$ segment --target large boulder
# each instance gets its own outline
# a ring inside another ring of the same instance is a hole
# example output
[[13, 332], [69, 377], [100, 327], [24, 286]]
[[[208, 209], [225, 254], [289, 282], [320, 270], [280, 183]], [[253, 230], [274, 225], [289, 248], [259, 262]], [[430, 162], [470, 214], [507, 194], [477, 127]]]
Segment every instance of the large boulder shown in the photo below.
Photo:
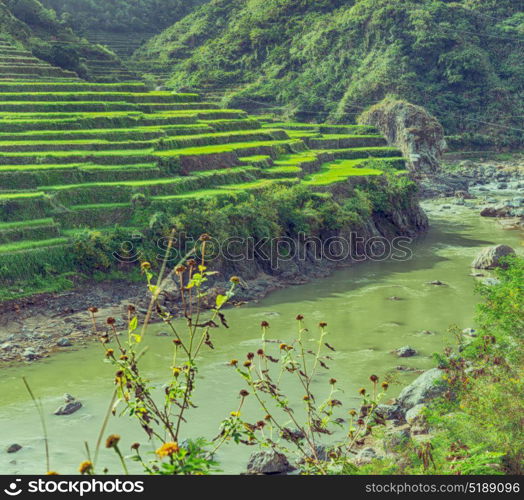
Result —
[[262, 450], [254, 453], [250, 456], [247, 468], [248, 474], [284, 474], [293, 471], [294, 469], [290, 464], [286, 456], [273, 450]]
[[501, 260], [505, 257], [516, 254], [515, 253], [514, 249], [507, 245], [496, 245], [498, 246], [488, 247], [482, 250], [475, 259], [472, 264], [472, 267], [479, 269], [491, 269], [502, 266]]
[[437, 368], [433, 368], [423, 373], [409, 385], [403, 389], [396, 400], [396, 404], [404, 415], [411, 409], [418, 405], [426, 404], [430, 401], [442, 395], [447, 389], [446, 385], [443, 380], [444, 371]]
[[380, 130], [386, 137], [388, 143], [401, 149], [404, 157], [408, 159], [409, 170], [424, 174], [434, 174], [440, 170], [440, 161], [447, 146], [444, 136], [444, 129], [437, 119], [421, 107], [402, 100], [387, 97], [359, 116], [358, 121], [362, 124], [372, 125]]

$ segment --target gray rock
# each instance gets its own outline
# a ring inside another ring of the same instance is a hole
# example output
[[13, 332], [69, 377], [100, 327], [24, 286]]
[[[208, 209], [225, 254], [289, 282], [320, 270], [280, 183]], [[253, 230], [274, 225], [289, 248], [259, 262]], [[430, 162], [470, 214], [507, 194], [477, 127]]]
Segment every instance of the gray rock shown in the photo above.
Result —
[[54, 415], [70, 415], [82, 408], [82, 403], [79, 401], [73, 401], [59, 407], [54, 413]]
[[406, 428], [401, 429], [392, 429], [385, 432], [384, 439], [384, 446], [386, 451], [393, 452], [397, 447], [405, 445], [410, 438], [410, 431]]
[[15, 453], [21, 450], [22, 448], [22, 446], [18, 444], [14, 443], [7, 448], [6, 452], [9, 454]]
[[490, 269], [498, 267], [502, 265], [500, 261], [505, 257], [516, 254], [515, 253], [514, 249], [507, 245], [498, 245], [486, 248], [481, 251], [471, 265], [476, 269]]
[[70, 394], [69, 393], [65, 393], [64, 395], [64, 399], [66, 403], [68, 402], [72, 402], [76, 400], [76, 398]]
[[388, 404], [378, 404], [375, 410], [375, 413], [386, 420], [393, 420], [397, 419], [401, 416], [400, 407], [395, 404], [390, 405]]
[[444, 283], [439, 280], [433, 280], [435, 281], [428, 282], [428, 284], [438, 286], [443, 286], [446, 284]]
[[28, 347], [23, 351], [22, 355], [25, 359], [30, 361], [34, 360], [39, 359], [39, 356], [34, 348], [30, 347]]
[[485, 278], [482, 282], [484, 285], [491, 286], [499, 285], [501, 283], [500, 280], [499, 280], [495, 278]]
[[475, 329], [473, 328], [466, 328], [462, 330], [462, 332], [463, 334], [470, 337], [477, 337], [477, 334]]
[[444, 374], [443, 370], [437, 368], [433, 368], [423, 373], [409, 385], [403, 389], [396, 400], [396, 404], [400, 407], [404, 415], [410, 409], [418, 405], [426, 403], [443, 394], [446, 390], [446, 386], [442, 378]]
[[66, 404], [59, 407], [54, 413], [56, 415], [71, 415], [83, 407], [82, 403], [75, 398], [69, 393], [64, 394], [64, 399]]
[[423, 410], [427, 407], [423, 404], [418, 404], [413, 407], [406, 412], [405, 417], [406, 422], [410, 425], [413, 425], [414, 423], [422, 418], [422, 414]]
[[57, 343], [57, 346], [62, 347], [69, 347], [73, 345], [71, 341], [67, 338], [63, 337], [64, 338], [59, 339]]
[[355, 462], [358, 465], [363, 465], [371, 463], [373, 460], [378, 459], [383, 457], [377, 453], [377, 452], [374, 448], [368, 447], [363, 449], [356, 455]]
[[411, 357], [416, 355], [417, 351], [411, 347], [409, 346], [404, 346], [395, 350], [395, 354], [396, 353], [398, 357]]
[[273, 450], [262, 450], [254, 453], [250, 456], [247, 468], [248, 474], [284, 474], [293, 471], [294, 469], [290, 464], [286, 456]]

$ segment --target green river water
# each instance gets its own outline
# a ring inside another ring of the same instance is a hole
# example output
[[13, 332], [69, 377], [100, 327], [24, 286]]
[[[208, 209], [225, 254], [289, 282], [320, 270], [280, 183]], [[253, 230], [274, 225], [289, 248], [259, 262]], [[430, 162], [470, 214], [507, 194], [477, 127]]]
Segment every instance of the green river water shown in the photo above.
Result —
[[[357, 389], [367, 383], [370, 373], [382, 376], [400, 364], [419, 369], [433, 367], [432, 353], [452, 342], [447, 330], [453, 323], [462, 328], [473, 326], [473, 316], [477, 299], [473, 291], [475, 280], [470, 274], [470, 263], [481, 247], [504, 242], [518, 249], [521, 243], [521, 233], [504, 230], [493, 221], [480, 218], [475, 210], [455, 206], [450, 210], [441, 210], [438, 204], [428, 204], [431, 230], [413, 244], [413, 259], [403, 262], [370, 262], [339, 270], [330, 277], [272, 293], [259, 303], [229, 310], [227, 314], [231, 328], [214, 335], [215, 351], [204, 351], [196, 400], [199, 408], [191, 414], [187, 429], [189, 435], [215, 437], [220, 421], [236, 408], [242, 381], [226, 363], [233, 358], [242, 359], [245, 353], [258, 347], [260, 320], [270, 321], [271, 338], [289, 339], [296, 327], [295, 316], [303, 313], [312, 331], [319, 321], [328, 321], [328, 342], [338, 348], [328, 371], [318, 381], [324, 388], [332, 375], [338, 379], [344, 392], [338, 395], [347, 408], [357, 403]], [[33, 390], [41, 399], [47, 416], [51, 453], [51, 469], [63, 474], [74, 473], [85, 456], [84, 440], [93, 448], [112, 392], [112, 368], [103, 362], [101, 346], [94, 344], [86, 349], [58, 354], [40, 362], [4, 369], [0, 381], [0, 474], [45, 473], [44, 444], [38, 417], [20, 379], [23, 375], [28, 378]], [[154, 335], [165, 327], [158, 325], [148, 335], [149, 350], [144, 363], [153, 380], [160, 380], [171, 361], [171, 339]], [[247, 458], [253, 449], [229, 444], [217, 454], [224, 472], [235, 473], [244, 470]], [[131, 426], [128, 418], [113, 417], [105, 435], [114, 432], [122, 435], [122, 448], [126, 449], [134, 441], [146, 442], [145, 436], [134, 421]], [[53, 412], [63, 401], [66, 391], [84, 402], [84, 408], [70, 416], [53, 416]], [[419, 355], [412, 358], [399, 359], [389, 351], [408, 344], [418, 350]], [[395, 396], [417, 374], [398, 372], [398, 382], [391, 387], [391, 396]], [[108, 465], [112, 474], [121, 472], [112, 454], [102, 450], [100, 464]], [[16, 441], [24, 447], [17, 454], [6, 454], [5, 448]], [[440, 280], [449, 286], [432, 286], [426, 282]], [[386, 300], [397, 295], [402, 301]], [[431, 330], [432, 335], [422, 334], [421, 330]], [[253, 418], [263, 416], [253, 412]]]

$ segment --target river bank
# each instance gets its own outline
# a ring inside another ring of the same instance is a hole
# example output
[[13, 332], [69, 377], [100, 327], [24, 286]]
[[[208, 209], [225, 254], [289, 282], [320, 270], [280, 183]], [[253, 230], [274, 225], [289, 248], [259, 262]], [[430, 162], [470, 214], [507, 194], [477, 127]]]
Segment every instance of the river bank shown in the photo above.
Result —
[[[336, 240], [347, 246], [342, 249], [345, 254], [342, 258], [335, 254], [340, 251], [322, 242], [320, 249], [299, 238], [293, 239], [294, 251], [273, 261], [274, 255], [270, 253], [270, 261], [258, 256], [240, 261], [221, 258], [209, 265], [219, 274], [210, 285], [206, 299], [210, 308], [216, 296], [223, 293], [229, 286], [229, 276], [240, 275], [242, 282], [231, 304], [237, 306], [259, 301], [269, 293], [279, 289], [302, 284], [331, 275], [338, 268], [373, 258], [367, 243], [375, 240], [388, 246], [388, 258], [397, 250], [392, 243], [397, 237], [404, 237], [407, 242], [428, 229], [427, 217], [411, 193], [405, 199], [396, 201], [383, 213], [374, 213], [366, 220], [354, 225], [348, 225], [336, 230], [320, 230], [311, 236], [321, 242]], [[114, 281], [103, 283], [84, 281], [76, 289], [63, 293], [49, 294], [0, 303], [0, 366], [21, 362], [31, 363], [48, 357], [57, 352], [80, 348], [97, 339], [92, 316], [87, 310], [95, 307], [97, 324], [103, 327], [108, 316], [116, 319], [116, 328], [125, 329], [128, 321], [128, 306], [134, 306], [140, 322], [145, 316], [150, 302], [150, 298], [144, 278], [144, 283], [128, 283], [124, 281]], [[180, 295], [177, 280], [171, 276], [162, 283], [161, 302], [176, 315], [180, 308]], [[335, 197], [342, 199], [348, 196], [349, 185], [340, 185], [334, 191]]]
[[[86, 310], [95, 306], [98, 310], [97, 316], [102, 322], [108, 317], [116, 318], [118, 328], [125, 328], [128, 305], [134, 305], [141, 320], [145, 315], [149, 302], [145, 284], [115, 280], [110, 282], [83, 282], [73, 290], [62, 293], [44, 294], [0, 304], [0, 366], [20, 362], [33, 362], [61, 351], [81, 348], [98, 339], [93, 333], [92, 317]], [[421, 193], [427, 199], [442, 200], [436, 209], [443, 213], [463, 207], [479, 214], [493, 214], [495, 224], [509, 230], [521, 230], [524, 211], [524, 157], [517, 156], [508, 161], [449, 161], [442, 175], [422, 181]], [[250, 302], [257, 302], [273, 291], [286, 287], [304, 284], [312, 280], [329, 276], [340, 265], [325, 259], [321, 261], [298, 262], [299, 266], [291, 266], [273, 275], [259, 271], [254, 279], [246, 280], [235, 298], [234, 304], [240, 306]], [[363, 237], [381, 234], [391, 238], [392, 234], [381, 228], [380, 221], [375, 221], [374, 227], [368, 227]], [[410, 216], [414, 230], [420, 232], [426, 229], [422, 214], [415, 213]], [[213, 287], [215, 294], [227, 287], [227, 280], [217, 280]], [[410, 232], [409, 224], [402, 227], [398, 224], [400, 234]]]

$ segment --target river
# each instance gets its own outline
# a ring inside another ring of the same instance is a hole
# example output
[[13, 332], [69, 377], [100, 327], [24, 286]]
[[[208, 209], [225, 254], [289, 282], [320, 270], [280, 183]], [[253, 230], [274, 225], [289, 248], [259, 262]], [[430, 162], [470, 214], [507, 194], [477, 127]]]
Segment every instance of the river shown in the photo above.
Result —
[[[340, 381], [343, 392], [337, 396], [349, 407], [357, 402], [357, 389], [366, 384], [372, 372], [382, 377], [389, 372], [396, 372], [396, 383], [390, 388], [392, 397], [417, 374], [395, 370], [399, 364], [422, 370], [435, 365], [431, 355], [454, 341], [447, 332], [450, 325], [457, 325], [461, 328], [472, 327], [477, 298], [474, 293], [475, 278], [470, 275], [470, 264], [481, 247], [502, 243], [518, 248], [522, 240], [521, 233], [502, 229], [492, 220], [479, 218], [478, 211], [455, 205], [446, 211], [438, 202], [425, 205], [430, 217], [431, 229], [413, 244], [413, 258], [406, 261], [370, 262], [339, 270], [330, 277], [274, 292], [260, 302], [229, 310], [227, 314], [231, 328], [214, 335], [215, 350], [203, 352], [196, 402], [199, 406], [189, 419], [187, 435], [216, 436], [220, 421], [236, 408], [242, 381], [226, 363], [233, 358], [242, 359], [246, 352], [257, 349], [261, 320], [270, 322], [270, 338], [289, 339], [296, 327], [295, 316], [302, 313], [313, 333], [319, 320], [328, 322], [328, 342], [337, 348], [329, 374], [323, 374], [319, 383], [326, 384], [326, 377], [334, 376]], [[42, 361], [3, 369], [0, 383], [0, 474], [45, 473], [44, 442], [38, 418], [20, 377], [26, 376], [33, 390], [42, 400], [49, 430], [52, 469], [64, 474], [76, 472], [79, 463], [85, 459], [85, 440], [93, 448], [112, 393], [112, 368], [104, 363], [101, 346], [94, 344], [87, 348], [56, 355]], [[149, 350], [144, 364], [153, 380], [161, 380], [171, 361], [171, 339], [154, 334], [166, 329], [157, 324], [148, 335]], [[247, 458], [253, 449], [229, 444], [217, 454], [223, 471], [234, 474], [244, 470]], [[136, 423], [122, 417], [112, 417], [106, 435], [112, 432], [122, 435], [123, 450], [136, 440], [146, 443], [145, 436]], [[83, 402], [84, 408], [70, 416], [54, 416], [53, 412], [63, 401], [65, 392], [72, 394]], [[405, 345], [411, 345], [420, 354], [411, 358], [398, 358], [389, 351]], [[113, 455], [103, 450], [100, 463], [108, 466], [112, 474], [121, 472]], [[19, 443], [24, 448], [15, 454], [7, 454], [5, 450], [11, 443]], [[427, 283], [434, 280], [443, 281], [447, 286], [435, 286]], [[403, 300], [387, 300], [394, 295]], [[420, 333], [428, 329], [432, 334]]]

